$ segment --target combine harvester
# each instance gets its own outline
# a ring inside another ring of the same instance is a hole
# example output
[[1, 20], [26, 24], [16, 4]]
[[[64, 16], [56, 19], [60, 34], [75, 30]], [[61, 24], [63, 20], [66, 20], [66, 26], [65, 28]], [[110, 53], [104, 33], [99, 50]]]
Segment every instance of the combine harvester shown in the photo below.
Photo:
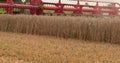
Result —
[[[78, 2], [75, 4], [63, 4], [61, 1], [61, 0], [58, 1], [60, 2], [56, 3], [43, 2], [42, 0], [31, 0], [25, 4], [21, 3], [21, 4], [16, 3], [15, 4], [13, 0], [6, 0], [6, 3], [0, 3], [0, 8], [5, 8], [6, 12], [6, 14], [14, 14], [13, 11], [15, 9], [27, 9], [31, 12], [28, 12], [32, 15], [39, 15], [48, 14], [55, 15], [53, 14], [62, 15], [66, 15], [68, 14], [64, 12], [73, 12], [69, 15], [74, 15], [79, 16], [84, 15], [97, 16], [101, 16], [105, 15], [110, 16], [119, 16], [119, 5], [120, 7], [119, 3], [111, 2], [98, 1], [88, 0], [90, 1], [84, 0], [75, 0]], [[94, 5], [88, 5], [87, 3], [83, 5], [79, 3], [81, 3], [82, 2], [92, 2], [96, 4]], [[100, 6], [100, 4], [98, 3], [105, 4], [109, 4], [109, 6]], [[55, 11], [51, 13], [47, 13], [43, 11], [47, 11], [45, 10], [53, 11]]]

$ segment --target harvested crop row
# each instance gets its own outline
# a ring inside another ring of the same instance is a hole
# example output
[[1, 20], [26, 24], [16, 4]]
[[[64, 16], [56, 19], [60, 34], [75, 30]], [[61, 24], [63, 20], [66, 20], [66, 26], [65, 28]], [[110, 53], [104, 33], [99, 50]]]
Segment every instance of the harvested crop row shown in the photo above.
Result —
[[12, 32], [21, 33], [33, 34], [40, 35], [47, 35], [60, 37], [69, 38], [76, 38], [82, 40], [96, 41], [100, 41], [114, 43], [120, 43], [120, 22], [119, 18], [103, 18], [87, 17], [70, 17], [66, 16], [68, 17], [63, 16], [65, 17], [47, 16], [36, 16], [20, 15], [0, 15], [0, 31]]

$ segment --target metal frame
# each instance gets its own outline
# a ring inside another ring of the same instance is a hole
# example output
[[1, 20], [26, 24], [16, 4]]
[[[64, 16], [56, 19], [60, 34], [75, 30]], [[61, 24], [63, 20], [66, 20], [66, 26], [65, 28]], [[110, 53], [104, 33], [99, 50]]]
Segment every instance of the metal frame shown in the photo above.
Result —
[[[88, 6], [92, 8], [83, 8], [87, 5], [82, 5], [78, 2], [81, 2], [79, 1], [78, 0], [76, 5], [70, 4], [63, 4], [62, 5], [61, 0], [58, 1], [60, 2], [56, 3], [52, 3], [44, 2], [41, 0], [30, 0], [30, 4], [14, 4], [13, 0], [7, 0], [6, 3], [0, 3], [0, 8], [6, 8], [7, 15], [8, 14], [13, 14], [13, 10], [14, 8], [21, 9], [29, 9], [30, 10], [30, 14], [35, 15], [40, 15], [44, 13], [44, 10], [50, 10], [55, 11], [51, 14], [59, 14], [57, 15], [65, 14], [64, 11], [70, 11], [74, 12], [70, 15], [84, 15], [83, 12], [92, 12], [92, 16], [102, 16], [102, 13], [106, 12], [104, 13], [109, 13], [109, 16], [118, 16], [118, 9], [120, 8], [116, 7], [116, 5], [120, 5], [120, 4], [116, 3], [106, 2], [100, 2], [103, 3], [109, 3], [113, 5], [113, 6], [106, 9], [102, 6], [99, 6], [99, 1], [98, 3], [97, 1], [95, 6]], [[50, 6], [50, 5], [54, 5], [55, 6]], [[66, 7], [69, 6], [71, 7]]]

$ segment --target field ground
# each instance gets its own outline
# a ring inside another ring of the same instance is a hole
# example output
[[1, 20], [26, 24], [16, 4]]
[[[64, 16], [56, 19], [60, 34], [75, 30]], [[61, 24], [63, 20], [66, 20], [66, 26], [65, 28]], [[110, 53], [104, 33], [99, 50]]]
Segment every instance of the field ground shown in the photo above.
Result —
[[8, 33], [0, 32], [0, 63], [120, 63], [120, 46], [118, 45], [106, 43], [94, 42], [87, 42], [78, 40], [70, 39], [56, 38], [54, 37], [44, 36], [26, 35], [22, 34]]

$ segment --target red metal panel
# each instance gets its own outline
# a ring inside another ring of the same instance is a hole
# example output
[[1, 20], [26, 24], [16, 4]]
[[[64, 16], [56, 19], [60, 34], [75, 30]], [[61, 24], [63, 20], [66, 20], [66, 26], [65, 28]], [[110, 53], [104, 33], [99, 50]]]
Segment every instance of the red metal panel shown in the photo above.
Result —
[[[30, 5], [35, 6], [37, 5], [37, 0], [30, 0]], [[30, 14], [33, 14], [31, 15], [36, 14], [36, 8], [32, 8], [31, 10], [30, 8]]]
[[[13, 7], [9, 6], [6, 8], [7, 14], [13, 14]], [[10, 5], [13, 5], [13, 3], [14, 5], [13, 0], [7, 0], [6, 3]]]
[[39, 15], [43, 14], [43, 4], [42, 0], [37, 0], [38, 3], [37, 4], [38, 8], [36, 10], [36, 14]]

